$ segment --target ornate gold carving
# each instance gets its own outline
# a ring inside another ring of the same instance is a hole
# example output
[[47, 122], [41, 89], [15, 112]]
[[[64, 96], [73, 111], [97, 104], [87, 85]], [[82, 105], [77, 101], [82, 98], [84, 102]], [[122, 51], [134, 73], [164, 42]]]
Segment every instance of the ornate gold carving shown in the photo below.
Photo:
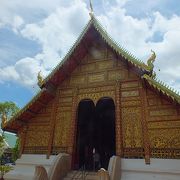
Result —
[[67, 103], [72, 102], [72, 97], [66, 97], [64, 98], [60, 98], [60, 103], [64, 103], [69, 102]]
[[60, 90], [59, 92], [60, 96], [72, 95], [73, 94], [73, 90], [71, 89], [67, 89], [63, 90]]
[[[170, 147], [179, 148], [180, 149], [180, 136], [178, 135], [179, 136], [174, 136], [170, 143]], [[180, 150], [179, 152], [180, 155]]]
[[162, 99], [162, 104], [165, 105], [171, 105], [171, 102], [164, 99]]
[[68, 146], [69, 144], [68, 145], [68, 140], [70, 135], [69, 133], [71, 122], [71, 110], [70, 112], [64, 111], [60, 111], [57, 116], [57, 118], [55, 130], [55, 138], [54, 145], [57, 146]]
[[114, 58], [117, 62], [117, 66], [122, 68], [127, 69], [127, 67], [125, 63], [119, 59]]
[[100, 73], [96, 74], [90, 74], [88, 77], [88, 81], [89, 83], [102, 82], [105, 80], [105, 73]]
[[81, 84], [85, 83], [86, 77], [84, 76], [73, 76], [72, 78], [71, 76], [70, 84], [74, 85]]
[[47, 124], [49, 124], [50, 120], [50, 116], [48, 115], [49, 116], [45, 115], [43, 115], [43, 114], [39, 116], [31, 119], [31, 126], [32, 124], [32, 123], [37, 125], [38, 124], [42, 124], [42, 123], [46, 125]]
[[97, 65], [99, 70], [108, 69], [113, 67], [113, 63], [115, 62], [111, 61], [101, 61], [103, 62], [99, 62]]
[[61, 109], [63, 107], [71, 107], [72, 106], [72, 102], [68, 102], [60, 103], [59, 101], [58, 109]]
[[180, 132], [180, 129], [176, 129], [178, 128], [174, 129], [154, 129], [149, 130], [150, 137], [151, 147], [156, 148], [179, 148], [180, 150], [180, 134], [179, 136]]
[[[68, 142], [69, 145], [67, 150], [69, 154], [73, 154], [73, 151], [75, 150], [76, 144], [75, 146], [76, 140], [75, 136], [76, 138], [77, 128], [77, 121], [76, 117], [78, 106], [78, 101], [77, 103], [79, 90], [80, 89], [76, 88], [74, 90], [73, 99], [71, 113], [71, 120], [70, 131], [69, 129], [70, 133], [70, 134]], [[72, 159], [72, 163], [74, 162], [74, 158], [75, 158], [73, 155]]]
[[140, 118], [141, 120], [141, 108], [137, 107], [132, 107], [134, 108], [122, 108], [122, 113], [123, 131], [124, 147], [142, 147], [142, 128]]
[[[113, 98], [116, 105], [116, 121], [116, 150], [119, 155], [123, 154], [122, 150], [124, 149], [124, 155], [128, 157], [144, 157], [145, 151], [142, 130], [145, 131], [143, 122], [141, 121], [143, 114], [140, 108], [142, 108], [138, 86], [141, 86], [140, 81], [138, 82], [137, 77], [140, 78], [133, 72], [129, 71], [129, 77], [134, 81], [127, 82], [121, 81], [121, 85], [115, 83], [116, 80], [128, 79], [128, 71], [125, 64], [120, 60], [115, 61], [114, 52], [108, 51], [109, 58], [104, 59], [106, 51], [95, 48], [90, 50], [93, 57], [88, 55], [81, 61], [81, 65], [63, 82], [58, 89], [59, 93], [57, 95], [57, 113], [54, 113], [56, 118], [53, 144], [54, 148], [53, 152], [67, 152], [73, 154], [74, 137], [76, 136], [76, 111], [78, 102], [84, 99], [91, 99], [96, 103], [101, 97], [109, 97]], [[148, 120], [156, 122], [148, 124], [149, 129], [147, 133], [149, 133], [151, 145], [153, 149], [153, 153], [159, 154], [158, 158], [167, 154], [171, 157], [169, 151], [164, 148], [171, 148], [180, 149], [180, 121], [158, 122], [154, 121], [171, 120], [178, 120], [176, 109], [160, 109], [161, 102], [164, 102], [161, 97], [157, 96], [154, 92], [147, 89], [148, 95], [148, 102], [150, 106], [148, 108]], [[50, 137], [50, 130], [48, 125], [50, 125], [50, 113], [53, 111], [51, 101], [36, 117], [31, 120], [27, 134], [27, 138], [25, 138], [25, 132], [23, 131], [19, 133], [21, 140], [24, 138], [26, 143], [24, 152], [43, 152], [47, 151], [48, 145], [48, 140]], [[98, 85], [102, 82], [103, 86], [106, 82], [106, 77], [108, 81], [106, 86], [96, 87], [88, 87]], [[81, 89], [72, 89], [71, 85], [82, 85]], [[119, 65], [114, 70], [113, 67], [115, 63]], [[115, 82], [112, 86], [108, 84]], [[107, 71], [106, 71], [107, 68], [113, 68]], [[96, 83], [95, 85], [89, 84], [91, 83]], [[119, 90], [123, 87], [123, 91]], [[96, 58], [94, 60], [89, 58]], [[151, 106], [159, 105], [155, 107]], [[144, 112], [144, 113], [146, 117], [146, 112]]]
[[178, 148], [152, 148], [151, 151], [152, 158], [156, 158], [169, 159], [169, 158], [172, 159], [180, 159], [180, 149]]
[[26, 140], [26, 136], [28, 127], [26, 125], [22, 127], [18, 132], [18, 136], [20, 140], [19, 144], [20, 142], [20, 147], [19, 154], [20, 156], [23, 152]]
[[78, 95], [78, 101], [81, 101], [83, 99], [90, 99], [94, 101], [96, 104], [98, 100], [103, 97], [110, 97], [114, 99], [115, 99], [114, 96], [115, 96], [115, 92], [114, 91], [110, 91], [108, 92], [104, 92], [94, 93], [88, 94], [88, 93], [86, 94], [82, 94]]
[[148, 119], [149, 122], [154, 122], [158, 121], [157, 122], [169, 121], [173, 120], [171, 121], [176, 121], [180, 119], [180, 117], [177, 118], [177, 115], [172, 115], [174, 116], [150, 116]]
[[179, 121], [175, 121], [163, 122], [149, 122], [148, 124], [148, 128], [152, 129], [163, 128], [180, 128], [180, 119]]
[[122, 133], [122, 120], [120, 115], [121, 113], [121, 109], [120, 94], [120, 82], [118, 81], [116, 81], [115, 88], [115, 104], [116, 104], [115, 108], [116, 122], [115, 121], [116, 127], [116, 155], [121, 156], [122, 156], [123, 152], [123, 142], [122, 138], [123, 140]]
[[176, 109], [161, 109], [159, 110], [150, 110], [150, 116], [159, 116], [172, 115], [176, 114]]
[[122, 101], [121, 104], [123, 107], [132, 106], [140, 106], [141, 104], [141, 102], [139, 101]]
[[129, 78], [134, 79], [139, 79], [139, 75], [137, 73], [129, 71], [128, 76], [129, 74]]
[[47, 153], [47, 151], [48, 147], [46, 146], [27, 146], [29, 147], [25, 147], [23, 153], [26, 154], [43, 154]]
[[146, 164], [150, 164], [150, 144], [149, 140], [148, 127], [147, 122], [148, 116], [148, 112], [147, 107], [148, 107], [147, 103], [146, 90], [144, 88], [140, 88], [139, 91], [140, 91], [141, 101], [141, 110], [142, 116], [141, 120], [142, 126], [143, 142], [144, 150], [145, 158], [145, 162]]
[[60, 107], [60, 111], [71, 111], [71, 106], [67, 107], [64, 106]]
[[109, 71], [108, 74], [108, 80], [118, 80], [116, 79], [120, 80], [125, 78], [125, 72], [123, 71], [117, 70], [119, 71]]
[[89, 55], [91, 56], [89, 58], [91, 62], [93, 59], [101, 60], [105, 58], [105, 54], [104, 50], [99, 48], [99, 46], [98, 48], [96, 43], [96, 45], [94, 43], [94, 46], [95, 46], [97, 47], [92, 47], [89, 51], [91, 53]]
[[129, 158], [137, 158], [135, 159], [139, 158], [143, 158], [144, 156], [144, 149], [142, 148], [126, 148], [122, 149], [124, 150], [123, 154], [125, 155], [122, 157]]
[[52, 107], [50, 103], [47, 105], [47, 107], [42, 108], [38, 114], [38, 116], [42, 116], [40, 115], [44, 116], [48, 114], [50, 114], [50, 113], [52, 109]]
[[97, 64], [94, 63], [90, 63], [92, 64], [86, 64], [81, 66], [81, 72], [85, 72], [94, 71], [95, 69], [95, 65]]
[[148, 105], [153, 106], [153, 105], [157, 105], [159, 103], [156, 101], [159, 101], [155, 98], [150, 98], [152, 99], [148, 99]]
[[137, 82], [126, 82], [121, 84], [121, 88], [125, 88], [138, 87], [139, 86], [139, 82], [135, 81]]
[[49, 134], [50, 134], [49, 131], [44, 131], [45, 127], [41, 129], [43, 129], [43, 131], [39, 131], [37, 126], [36, 130], [32, 131], [27, 131], [26, 139], [27, 139], [26, 143], [25, 144], [26, 148], [28, 146], [48, 146]]
[[41, 132], [45, 131], [49, 131], [50, 129], [49, 124], [45, 125], [47, 124], [44, 124], [40, 126], [34, 124], [30, 124], [28, 128], [28, 131], [35, 131], [33, 132], [39, 131]]
[[111, 51], [109, 49], [107, 58], [113, 59], [114, 57], [115, 59], [115, 54]]
[[147, 89], [147, 95], [148, 97], [151, 96], [157, 95], [151, 90]]
[[114, 90], [114, 86], [104, 86], [100, 87], [88, 88], [83, 88], [79, 89], [79, 94], [93, 93], [100, 92], [110, 91]]
[[163, 148], [167, 147], [168, 143], [167, 145], [168, 141], [166, 138], [155, 137], [153, 140], [153, 147], [158, 148], [159, 147]]
[[133, 90], [131, 91], [124, 91], [120, 94], [122, 94], [122, 97], [126, 97], [139, 96], [139, 91], [137, 90]]

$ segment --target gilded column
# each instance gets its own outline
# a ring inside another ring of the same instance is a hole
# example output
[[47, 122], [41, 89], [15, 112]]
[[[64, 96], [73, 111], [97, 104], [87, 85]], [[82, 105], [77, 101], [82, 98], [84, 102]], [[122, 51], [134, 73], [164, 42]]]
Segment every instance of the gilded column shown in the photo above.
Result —
[[141, 100], [141, 107], [142, 117], [141, 121], [142, 125], [143, 141], [144, 147], [145, 163], [148, 164], [150, 164], [150, 144], [148, 131], [148, 127], [147, 122], [148, 112], [147, 107], [148, 109], [146, 94], [146, 90], [142, 87], [140, 88]]
[[116, 130], [116, 154], [117, 156], [121, 156], [122, 158], [123, 152], [123, 145], [122, 130], [121, 112], [120, 93], [120, 83], [121, 82], [117, 81], [115, 87], [115, 104], [116, 108], [115, 106], [116, 121], [115, 125], [116, 127], [115, 132]]
[[50, 128], [50, 134], [49, 138], [48, 147], [47, 158], [49, 158], [51, 154], [53, 145], [54, 134], [55, 130], [55, 125], [57, 114], [58, 103], [57, 100], [59, 98], [54, 99], [54, 101], [52, 107], [51, 117], [50, 122], [51, 127]]
[[76, 117], [77, 109], [78, 103], [77, 105], [78, 99], [78, 88], [77, 88], [75, 89], [74, 90], [73, 94], [72, 109], [72, 113], [71, 120], [72, 118], [71, 123], [71, 136], [70, 134], [69, 144], [71, 145], [68, 149], [68, 153], [72, 154], [73, 152], [73, 147], [75, 143], [74, 140], [75, 142], [76, 130], [77, 132], [76, 125], [77, 125], [76, 122]]
[[71, 120], [72, 118], [71, 125], [71, 130], [70, 128], [71, 132], [69, 138], [69, 142], [68, 153], [72, 155], [72, 164], [71, 162], [72, 166], [74, 164], [75, 149], [76, 137], [77, 127], [76, 116], [77, 112], [78, 100], [78, 88], [75, 88], [73, 94], [72, 109], [72, 113]]

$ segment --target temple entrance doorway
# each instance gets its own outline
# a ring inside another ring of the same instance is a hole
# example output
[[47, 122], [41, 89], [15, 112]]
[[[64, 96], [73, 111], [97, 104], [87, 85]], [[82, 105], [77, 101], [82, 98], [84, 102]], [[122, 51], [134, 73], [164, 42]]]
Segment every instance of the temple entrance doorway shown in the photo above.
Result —
[[87, 170], [91, 170], [98, 169], [102, 167], [107, 169], [110, 157], [115, 154], [115, 107], [113, 99], [108, 97], [106, 98], [102, 98], [98, 101], [96, 105], [94, 105], [93, 101], [89, 99], [82, 100], [79, 104], [78, 108], [77, 119], [77, 130], [76, 141], [75, 166], [74, 164], [75, 169], [79, 169], [83, 167]]

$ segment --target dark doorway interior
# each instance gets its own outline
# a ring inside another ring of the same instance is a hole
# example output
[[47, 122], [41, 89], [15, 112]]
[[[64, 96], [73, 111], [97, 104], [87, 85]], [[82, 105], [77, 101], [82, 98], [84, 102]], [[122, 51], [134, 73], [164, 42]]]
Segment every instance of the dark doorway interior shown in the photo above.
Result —
[[96, 107], [93, 102], [94, 101], [88, 100], [84, 100], [79, 103], [78, 112], [78, 127], [77, 132], [76, 155], [76, 169], [80, 168], [84, 165], [87, 170], [92, 170], [96, 167], [94, 167], [93, 154], [93, 148], [99, 155], [99, 166], [107, 169], [110, 157], [115, 154], [115, 106], [113, 100], [110, 98], [103, 98], [98, 101]]
[[93, 101], [89, 100], [84, 100], [79, 103], [78, 112], [78, 123], [77, 142], [77, 148], [76, 152], [77, 158], [77, 168], [80, 168], [85, 165], [87, 169], [91, 169], [92, 167], [93, 161], [93, 157], [92, 153], [93, 149], [93, 143], [94, 125], [94, 121], [95, 107]]

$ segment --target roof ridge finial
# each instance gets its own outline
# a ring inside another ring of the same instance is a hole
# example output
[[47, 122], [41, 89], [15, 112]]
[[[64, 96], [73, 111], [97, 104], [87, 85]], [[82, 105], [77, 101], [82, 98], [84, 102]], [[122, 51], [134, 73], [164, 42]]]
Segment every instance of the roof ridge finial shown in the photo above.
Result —
[[89, 14], [92, 20], [92, 18], [94, 13], [93, 9], [92, 0], [89, 0], [90, 7], [90, 11]]

